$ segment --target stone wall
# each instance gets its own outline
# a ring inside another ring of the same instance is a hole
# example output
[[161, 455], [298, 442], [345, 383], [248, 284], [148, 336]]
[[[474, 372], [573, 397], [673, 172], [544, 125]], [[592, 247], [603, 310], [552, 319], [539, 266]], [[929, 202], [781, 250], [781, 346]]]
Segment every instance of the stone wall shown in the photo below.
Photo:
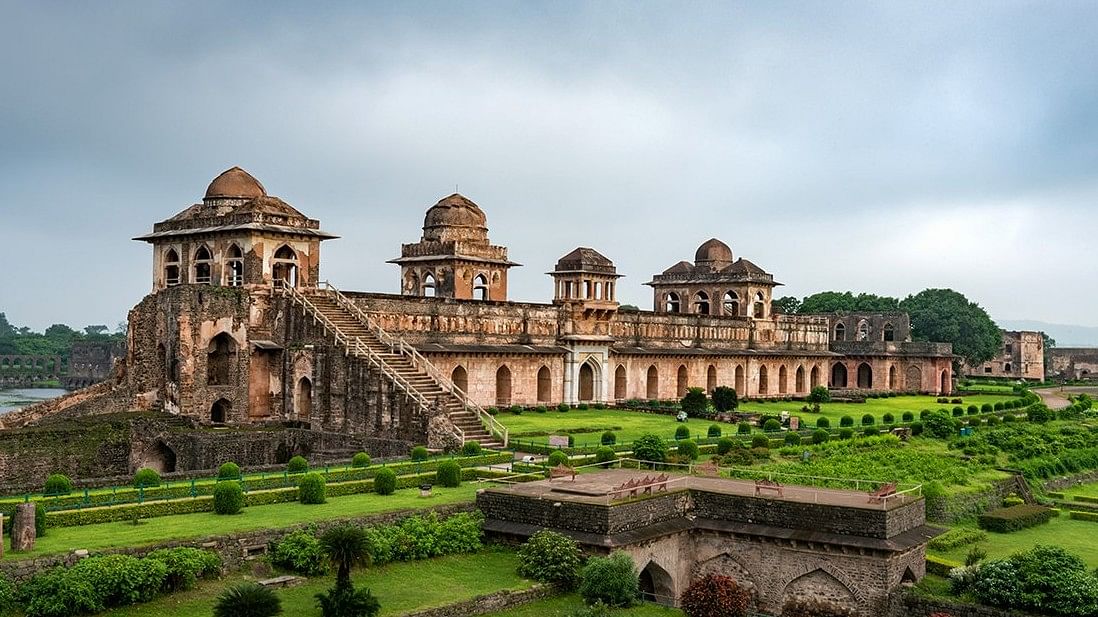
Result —
[[1051, 351], [1051, 365], [1050, 374], [1063, 379], [1072, 379], [1093, 380], [1098, 379], [1098, 348], [1062, 348], [1054, 347]]
[[456, 603], [441, 607], [408, 613], [404, 617], [463, 617], [491, 613], [526, 604], [557, 595], [557, 591], [547, 586], [537, 586], [531, 589], [518, 591], [506, 590], [476, 597], [470, 600]]
[[890, 617], [929, 617], [937, 613], [943, 613], [951, 617], [1036, 617], [1034, 614], [960, 602], [936, 598], [927, 598], [912, 592], [894, 594], [890, 607]]

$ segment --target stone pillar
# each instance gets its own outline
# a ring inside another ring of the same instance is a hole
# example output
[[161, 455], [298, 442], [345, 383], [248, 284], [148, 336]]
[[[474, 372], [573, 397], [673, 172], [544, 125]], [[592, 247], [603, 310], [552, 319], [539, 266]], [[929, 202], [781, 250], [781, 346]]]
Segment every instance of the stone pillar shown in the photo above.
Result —
[[11, 537], [11, 547], [13, 552], [28, 551], [34, 548], [36, 538], [35, 519], [36, 503], [22, 503], [17, 505], [12, 524]]

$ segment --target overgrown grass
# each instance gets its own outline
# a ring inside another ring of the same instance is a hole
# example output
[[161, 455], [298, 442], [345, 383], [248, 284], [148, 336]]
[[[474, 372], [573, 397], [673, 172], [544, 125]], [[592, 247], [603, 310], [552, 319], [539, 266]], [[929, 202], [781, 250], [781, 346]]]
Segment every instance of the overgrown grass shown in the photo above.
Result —
[[[1043, 525], [1010, 533], [989, 533], [987, 541], [978, 544], [987, 551], [989, 559], [1004, 558], [1014, 553], [1027, 550], [1039, 544], [1060, 546], [1082, 558], [1091, 568], [1098, 567], [1098, 543], [1094, 539], [1098, 531], [1098, 523], [1070, 519], [1066, 512]], [[948, 551], [927, 551], [932, 555], [963, 563], [971, 546], [964, 546]], [[963, 527], [975, 527], [975, 522], [957, 525]]]
[[[484, 617], [566, 617], [570, 615], [584, 607], [582, 599], [577, 595], [571, 594], [551, 598], [506, 610], [487, 614]], [[616, 617], [681, 617], [685, 614], [679, 610], [666, 607], [651, 603], [644, 603], [631, 608], [610, 610], [610, 614]]]
[[224, 516], [208, 512], [160, 517], [143, 520], [136, 526], [129, 522], [116, 522], [74, 527], [49, 528], [46, 536], [38, 539], [33, 551], [18, 553], [5, 551], [3, 559], [7, 561], [81, 549], [96, 550], [115, 547], [139, 546], [174, 540], [192, 539], [264, 528], [276, 528], [314, 521], [473, 501], [479, 484], [467, 482], [456, 488], [435, 487], [431, 498], [420, 497], [418, 488], [403, 489], [387, 496], [368, 493], [336, 497], [321, 505], [303, 505], [297, 502], [247, 507], [240, 515]]
[[[518, 560], [514, 552], [502, 549], [488, 549], [476, 554], [441, 557], [423, 561], [398, 563], [356, 572], [353, 578], [356, 587], [369, 588], [382, 605], [382, 615], [397, 615], [440, 606], [503, 590], [517, 590], [529, 588], [533, 583], [516, 575]], [[176, 617], [182, 615], [210, 615], [218, 594], [224, 589], [243, 580], [243, 576], [235, 575], [222, 580], [204, 583], [192, 591], [162, 597], [153, 602], [102, 613], [111, 617]], [[276, 591], [282, 601], [284, 616], [320, 616], [313, 596], [335, 583], [332, 576], [309, 578], [305, 584]]]

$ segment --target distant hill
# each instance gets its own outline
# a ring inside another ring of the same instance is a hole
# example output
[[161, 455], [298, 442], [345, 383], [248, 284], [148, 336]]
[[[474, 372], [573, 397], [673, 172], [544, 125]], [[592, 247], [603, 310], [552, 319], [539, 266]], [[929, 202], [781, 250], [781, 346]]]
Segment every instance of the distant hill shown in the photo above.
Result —
[[1009, 330], [1032, 330], [1043, 331], [1056, 341], [1056, 347], [1098, 347], [1098, 327], [1058, 324], [1054, 324], [1032, 320], [997, 320], [999, 327]]

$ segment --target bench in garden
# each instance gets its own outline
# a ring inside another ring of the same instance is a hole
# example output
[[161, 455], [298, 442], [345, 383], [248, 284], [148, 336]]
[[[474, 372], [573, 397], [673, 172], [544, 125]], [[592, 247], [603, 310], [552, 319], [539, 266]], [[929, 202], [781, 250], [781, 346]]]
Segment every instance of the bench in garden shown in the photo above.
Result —
[[883, 485], [876, 490], [869, 493], [869, 503], [880, 503], [886, 498], [895, 495], [897, 492], [897, 483], [888, 483]]
[[779, 497], [783, 497], [783, 486], [779, 483], [775, 481], [767, 479], [761, 479], [759, 480], [755, 480], [755, 495], [759, 496], [762, 490], [769, 490], [775, 492]]

